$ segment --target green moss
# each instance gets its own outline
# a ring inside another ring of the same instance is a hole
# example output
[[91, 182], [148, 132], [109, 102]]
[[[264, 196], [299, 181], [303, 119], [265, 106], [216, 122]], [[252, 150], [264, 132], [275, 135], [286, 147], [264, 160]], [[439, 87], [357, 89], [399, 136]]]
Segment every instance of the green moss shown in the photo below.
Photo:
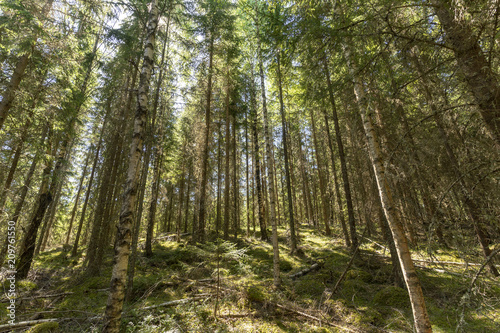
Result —
[[263, 302], [267, 299], [264, 291], [261, 287], [255, 285], [249, 286], [246, 291], [246, 295], [248, 300], [251, 301], [259, 302]]
[[347, 272], [345, 276], [345, 280], [360, 280], [366, 283], [370, 283], [373, 279], [372, 274], [369, 273], [365, 271], [357, 269], [352, 269]]
[[322, 282], [314, 275], [309, 275], [302, 278], [296, 283], [295, 290], [298, 295], [316, 297], [321, 296], [324, 290], [324, 286]]
[[35, 325], [30, 329], [26, 332], [29, 333], [54, 333], [59, 332], [59, 325], [57, 322], [53, 321], [51, 322], [47, 322]]
[[17, 281], [17, 287], [19, 291], [31, 291], [36, 289], [37, 288], [37, 284], [36, 283], [29, 280], [19, 280], [21, 281]]
[[381, 313], [374, 309], [369, 307], [364, 307], [362, 308], [358, 308], [355, 316], [353, 316], [354, 319], [353, 323], [360, 326], [365, 327], [365, 329], [370, 329], [372, 325], [377, 326], [383, 324], [383, 317]]
[[342, 283], [341, 287], [341, 291], [344, 295], [348, 295], [348, 298], [351, 299], [353, 295], [356, 295], [357, 300], [358, 299], [360, 295], [362, 299], [363, 298], [367, 296], [367, 293], [366, 293], [369, 289], [369, 285], [360, 280], [347, 280]]
[[84, 285], [82, 286], [86, 289], [101, 289], [108, 288], [110, 283], [110, 279], [106, 277], [91, 277], [86, 279]]
[[405, 289], [393, 286], [387, 286], [375, 294], [372, 302], [374, 305], [395, 307], [401, 309], [410, 309], [410, 303], [408, 294]]

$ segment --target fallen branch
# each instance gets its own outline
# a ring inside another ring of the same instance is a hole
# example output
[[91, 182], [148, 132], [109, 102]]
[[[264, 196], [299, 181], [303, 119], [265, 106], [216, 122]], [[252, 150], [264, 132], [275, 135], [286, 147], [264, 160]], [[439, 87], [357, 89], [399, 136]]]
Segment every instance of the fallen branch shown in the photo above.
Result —
[[[447, 265], [474, 266], [480, 266], [483, 264], [473, 263], [467, 263], [448, 261], [433, 261], [421, 259], [412, 259], [412, 261], [416, 262], [420, 262], [432, 264], [441, 265]], [[386, 258], [390, 258], [390, 256], [385, 255], [378, 253], [374, 253], [372, 254], [367, 254], [369, 255], [381, 257]]]
[[206, 299], [206, 296], [198, 296], [196, 297], [188, 298], [184, 299], [176, 300], [171, 301], [162, 303], [157, 305], [149, 306], [141, 308], [140, 310], [148, 310], [157, 308], [161, 307], [165, 307], [174, 306], [191, 302], [199, 300]]
[[292, 309], [284, 306], [277, 303], [270, 303], [278, 308], [307, 318], [313, 320], [317, 321], [321, 324], [325, 324], [333, 327], [340, 328], [347, 331], [352, 332], [359, 332], [359, 331], [340, 325], [332, 323], [328, 321], [325, 321], [317, 317], [308, 314], [304, 312]]
[[500, 252], [500, 247], [491, 252], [491, 253], [485, 261], [481, 266], [478, 271], [475, 275], [471, 282], [470, 286], [468, 290], [468, 293], [470, 293], [477, 279], [482, 271], [485, 267], [491, 260], [494, 256]]
[[[11, 331], [11, 330], [25, 327], [32, 326], [43, 323], [56, 321], [59, 320], [63, 320], [59, 318], [52, 318], [50, 319], [44, 319], [27, 321], [19, 322], [12, 324], [8, 324], [0, 325], [0, 332], [6, 332]], [[67, 317], [66, 320], [68, 319]]]
[[[16, 299], [18, 300], [26, 300], [42, 298], [53, 298], [61, 296], [70, 295], [75, 293], [73, 292], [66, 292], [64, 293], [55, 294], [49, 295], [38, 295], [27, 297], [20, 297]], [[4, 299], [0, 300], [1, 303], [5, 303], [11, 301], [8, 299]]]
[[[71, 295], [75, 293], [73, 292], [66, 292], [57, 294], [41, 295], [35, 295], [27, 297], [18, 297], [17, 300], [29, 300], [43, 298], [54, 298], [62, 296]], [[106, 288], [102, 289], [91, 289], [84, 291], [84, 293], [93, 292], [105, 292], [109, 291], [109, 288]], [[10, 301], [8, 298], [4, 298], [0, 300], [0, 303], [6, 303]]]
[[331, 293], [328, 298], [329, 299], [337, 290], [344, 279], [347, 273], [352, 265], [355, 258], [358, 252], [359, 248], [359, 244], [358, 244], [346, 267], [341, 275], [337, 281]]
[[310, 267], [308, 268], [291, 275], [290, 276], [291, 279], [295, 279], [299, 277], [303, 276], [313, 271], [320, 269], [320, 267], [321, 267], [319, 263], [315, 263]]
[[434, 261], [419, 259], [412, 259], [413, 261], [420, 262], [435, 264], [445, 265], [449, 265], [474, 266], [481, 266], [481, 264], [475, 263], [466, 263], [447, 261]]
[[339, 287], [342, 281], [344, 280], [345, 276], [352, 265], [354, 260], [357, 255], [358, 252], [366, 233], [368, 228], [366, 227], [361, 237], [361, 239], [358, 243], [346, 267], [341, 275], [337, 281], [331, 293], [328, 297], [327, 300], [329, 300]]
[[252, 316], [255, 314], [253, 313], [247, 313], [245, 314], [220, 314], [216, 316], [219, 318], [243, 318], [247, 317]]
[[384, 249], [384, 251], [390, 252], [390, 250], [386, 247], [385, 246], [378, 243], [374, 241], [369, 238], [365, 237], [368, 240], [380, 247]]

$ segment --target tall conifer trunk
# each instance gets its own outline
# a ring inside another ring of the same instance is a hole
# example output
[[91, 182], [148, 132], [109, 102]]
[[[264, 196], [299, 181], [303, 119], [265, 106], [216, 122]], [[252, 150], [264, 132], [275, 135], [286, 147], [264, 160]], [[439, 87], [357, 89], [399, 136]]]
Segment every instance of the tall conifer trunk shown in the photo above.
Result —
[[210, 136], [211, 114], [212, 87], [213, 71], [214, 41], [214, 37], [212, 33], [210, 36], [209, 53], [209, 63], [206, 101], [205, 110], [205, 126], [204, 141], [201, 164], [201, 180], [199, 194], [199, 204], [198, 202], [199, 211], [197, 223], [194, 223], [194, 228], [198, 229], [193, 231], [193, 240], [196, 241], [198, 240], [203, 243], [205, 239], [206, 200], [206, 190], [208, 179], [208, 164]]
[[[348, 220], [350, 231], [350, 242], [346, 237], [346, 244], [351, 243], [351, 248], [352, 250], [356, 249], [358, 243], [356, 231], [356, 226], [353, 206], [349, 179], [342, 137], [340, 132], [340, 128], [333, 90], [326, 55], [323, 61], [325, 71], [325, 75], [327, 80], [327, 84], [330, 102], [332, 106], [332, 113], [334, 122], [335, 136], [339, 153], [339, 157], [341, 164], [341, 171], [346, 199], [346, 205], [348, 213]], [[332, 156], [332, 162], [334, 165], [332, 147], [330, 149]], [[328, 124], [327, 122], [327, 129], [329, 132]], [[332, 146], [329, 141], [330, 148]], [[326, 115], [324, 119], [327, 119]]]
[[269, 189], [269, 196], [271, 216], [273, 253], [273, 278], [275, 287], [281, 285], [279, 265], [279, 253], [277, 229], [277, 223], [275, 207], [275, 192], [272, 147], [272, 130], [269, 124], [268, 115], [266, 95], [265, 90], [266, 92], [261, 46], [259, 28], [259, 24], [257, 24], [257, 36], [258, 40], [257, 51], [259, 62], [259, 67], [261, 86], [262, 104], [264, 123], [264, 133], [266, 145], [266, 159]]
[[279, 94], [280, 110], [282, 126], [282, 137], [284, 154], [285, 172], [286, 183], [287, 191], [288, 207], [289, 215], [290, 239], [290, 249], [291, 255], [295, 253], [297, 249], [297, 242], [295, 229], [294, 210], [292, 193], [291, 184], [290, 167], [289, 163], [288, 146], [287, 130], [283, 98], [282, 83], [281, 69], [280, 58], [280, 52], [279, 50], [276, 56], [277, 64], [277, 70], [278, 82]]
[[269, 239], [267, 233], [266, 226], [264, 220], [264, 209], [263, 196], [261, 184], [261, 177], [260, 154], [260, 147], [258, 138], [257, 125], [256, 98], [255, 93], [255, 89], [253, 72], [253, 68], [252, 66], [251, 71], [252, 84], [250, 93], [251, 103], [252, 133], [253, 139], [254, 161], [253, 166], [255, 170], [255, 185], [257, 194], [258, 214], [258, 219], [259, 225], [261, 232], [261, 239], [266, 241]]
[[[160, 175], [160, 169], [162, 161], [162, 155], [160, 146], [161, 142], [156, 142], [156, 140], [162, 137], [161, 123], [160, 126], [156, 125], [156, 117], [160, 95], [160, 89], [163, 82], [166, 49], [169, 42], [170, 11], [169, 10], [166, 31], [166, 35], [162, 51], [160, 65], [160, 70], [159, 74], [153, 102], [151, 127], [151, 131], [149, 134], [150, 143], [153, 147], [153, 156], [154, 160], [153, 165], [153, 181], [150, 204], [148, 212], [147, 234], [145, 251], [147, 256], [152, 256], [152, 244], [153, 234], [156, 212], [156, 208], [159, 189]], [[163, 114], [161, 111], [159, 117], [161, 119]]]

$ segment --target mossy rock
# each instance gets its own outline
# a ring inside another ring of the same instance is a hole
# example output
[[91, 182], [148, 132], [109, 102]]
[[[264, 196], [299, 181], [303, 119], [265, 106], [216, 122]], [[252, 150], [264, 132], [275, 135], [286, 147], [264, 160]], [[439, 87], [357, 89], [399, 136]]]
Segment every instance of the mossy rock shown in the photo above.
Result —
[[257, 302], [262, 302], [266, 301], [267, 298], [264, 291], [261, 287], [254, 285], [251, 286], [246, 289], [246, 295], [248, 300], [250, 301]]
[[19, 291], [31, 291], [36, 289], [37, 288], [37, 284], [36, 283], [29, 280], [19, 280], [21, 281], [17, 281], [17, 287]]
[[26, 332], [29, 333], [53, 333], [60, 332], [58, 323], [54, 321], [50, 322], [47, 322], [35, 325], [30, 329]]
[[410, 309], [410, 303], [408, 294], [405, 289], [393, 286], [388, 286], [376, 293], [374, 297], [372, 302], [374, 305], [385, 306], [393, 307], [401, 309]]
[[368, 283], [372, 282], [373, 278], [371, 274], [365, 271], [356, 269], [352, 269], [347, 272], [345, 276], [345, 280], [360, 280], [366, 283]]
[[305, 296], [318, 297], [322, 295], [324, 290], [324, 286], [320, 279], [313, 275], [309, 275], [301, 279], [296, 283], [295, 290], [298, 295]]

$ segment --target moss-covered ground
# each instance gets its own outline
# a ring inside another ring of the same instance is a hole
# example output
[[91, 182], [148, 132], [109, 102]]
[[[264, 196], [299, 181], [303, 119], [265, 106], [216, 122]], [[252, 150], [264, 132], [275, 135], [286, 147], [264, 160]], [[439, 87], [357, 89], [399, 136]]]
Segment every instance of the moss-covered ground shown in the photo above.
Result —
[[[301, 228], [300, 253], [290, 256], [285, 236], [287, 231], [280, 228], [280, 266], [282, 283], [280, 289], [273, 286], [272, 266], [273, 261], [271, 244], [254, 237], [243, 237], [234, 242], [208, 242], [204, 244], [190, 244], [188, 238], [179, 243], [165, 240], [154, 244], [154, 256], [149, 258], [139, 255], [131, 300], [124, 307], [123, 332], [382, 332], [412, 332], [412, 316], [409, 299], [405, 289], [397, 286], [392, 282], [392, 268], [387, 252], [371, 240], [364, 239], [359, 253], [336, 292], [331, 292], [352, 256], [341, 240], [325, 237], [308, 228]], [[47, 323], [32, 327], [30, 332], [99, 332], [106, 303], [112, 264], [112, 251], [106, 254], [100, 277], [86, 277], [83, 273], [83, 253], [77, 258], [70, 258], [69, 253], [56, 249], [37, 256], [28, 280], [16, 282], [19, 294], [16, 321], [58, 318], [58, 323]], [[486, 269], [471, 289], [470, 284], [479, 267], [471, 265], [440, 265], [427, 262], [416, 262], [434, 332], [500, 332], [500, 281], [493, 279]], [[433, 250], [433, 260], [463, 262], [463, 258], [455, 250]], [[294, 279], [289, 276], [310, 267], [317, 262], [320, 268]], [[143, 308], [181, 299], [191, 299], [186, 303], [147, 309]], [[413, 256], [423, 260], [431, 260], [424, 250], [415, 249]], [[1, 298], [4, 302], [0, 312], [2, 323], [6, 323], [5, 298]], [[482, 263], [482, 258], [478, 255], [473, 262]]]

